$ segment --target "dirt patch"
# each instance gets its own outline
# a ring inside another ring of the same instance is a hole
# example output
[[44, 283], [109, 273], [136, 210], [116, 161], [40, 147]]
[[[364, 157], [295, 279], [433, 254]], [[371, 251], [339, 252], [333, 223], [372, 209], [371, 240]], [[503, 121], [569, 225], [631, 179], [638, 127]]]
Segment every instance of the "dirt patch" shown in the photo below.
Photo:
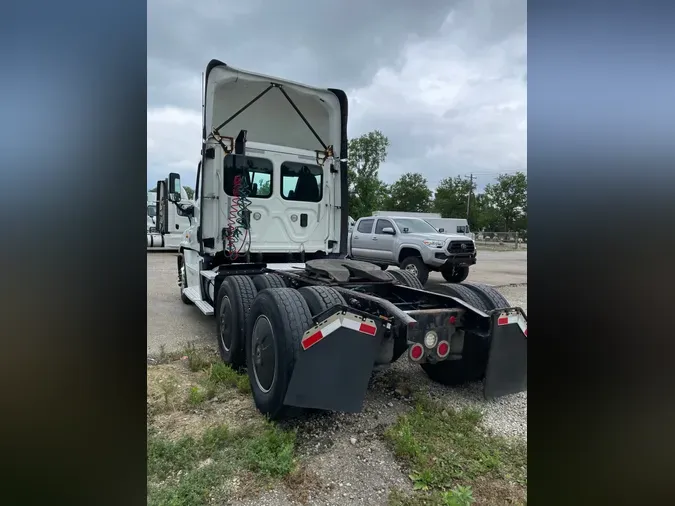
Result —
[[[244, 395], [231, 388], [216, 388], [208, 385], [208, 371], [191, 372], [185, 359], [175, 362], [148, 367], [147, 382], [147, 394], [148, 412], [150, 416], [149, 423], [157, 433], [171, 440], [175, 440], [185, 436], [200, 436], [208, 429], [224, 424], [233, 429], [252, 424], [258, 424], [263, 420], [257, 411], [250, 395]], [[204, 392], [212, 388], [214, 397], [207, 399], [197, 405], [191, 405], [190, 401], [193, 390]]]

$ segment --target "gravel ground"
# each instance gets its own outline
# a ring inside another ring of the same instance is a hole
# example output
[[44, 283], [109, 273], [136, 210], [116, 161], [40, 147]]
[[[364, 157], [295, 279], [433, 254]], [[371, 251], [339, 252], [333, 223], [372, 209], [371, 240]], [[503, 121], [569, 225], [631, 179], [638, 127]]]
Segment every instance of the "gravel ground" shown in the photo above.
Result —
[[[396, 421], [398, 416], [410, 410], [413, 404], [410, 396], [413, 391], [427, 392], [437, 401], [451, 407], [474, 407], [483, 412], [485, 428], [505, 436], [527, 440], [527, 392], [487, 402], [482, 397], [482, 384], [476, 383], [460, 388], [447, 388], [430, 381], [420, 367], [402, 358], [386, 370], [374, 374], [366, 398], [363, 411], [358, 414], [342, 414], [318, 412], [305, 413], [297, 418], [285, 421], [284, 425], [298, 430], [298, 451], [308, 470], [318, 478], [309, 496], [309, 505], [385, 505], [391, 489], [411, 490], [410, 479], [384, 443], [381, 436], [385, 429]], [[187, 340], [213, 347], [214, 321], [200, 315], [198, 310], [180, 303], [174, 274], [175, 257], [171, 254], [148, 254], [148, 353], [154, 353], [163, 344], [166, 350], [179, 349]], [[527, 284], [526, 251], [510, 252], [484, 252], [468, 280], [495, 285], [512, 305], [521, 307], [527, 312]], [[240, 505], [295, 505], [287, 488], [279, 487], [260, 496], [236, 503]], [[439, 274], [432, 274], [428, 287], [433, 290], [435, 284], [443, 281]]]

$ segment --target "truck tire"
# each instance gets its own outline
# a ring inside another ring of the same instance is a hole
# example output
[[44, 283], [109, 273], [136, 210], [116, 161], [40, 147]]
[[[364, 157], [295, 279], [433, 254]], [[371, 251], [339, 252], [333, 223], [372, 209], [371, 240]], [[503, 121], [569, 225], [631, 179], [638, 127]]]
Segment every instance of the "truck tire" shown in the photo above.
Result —
[[[467, 382], [479, 380], [483, 378], [487, 364], [489, 345], [489, 339], [469, 332], [465, 332], [464, 341], [464, 346], [461, 359], [457, 360], [447, 360], [435, 364], [425, 363], [420, 365], [431, 380], [448, 386], [456, 386]], [[491, 305], [486, 303], [475, 291], [464, 285], [458, 284], [448, 284], [443, 286], [445, 292], [464, 301], [478, 309], [486, 312], [492, 309]]]
[[255, 286], [258, 291], [269, 288], [285, 288], [286, 286], [284, 279], [280, 275], [272, 273], [265, 273], [267, 274], [258, 275], [253, 277], [253, 282]]
[[179, 280], [180, 294], [182, 302], [189, 305], [194, 303], [183, 293], [183, 289], [188, 287], [187, 282], [186, 269], [184, 263], [184, 259], [182, 255], [178, 255], [177, 259], [178, 267], [178, 276]]
[[456, 265], [451, 268], [440, 271], [445, 280], [452, 283], [459, 283], [463, 281], [468, 277], [469, 273], [469, 265]]
[[445, 285], [441, 285], [445, 293], [460, 299], [480, 310], [485, 312], [493, 309], [473, 290], [472, 290], [467, 286], [460, 284], [447, 284]]
[[218, 290], [216, 305], [216, 315], [217, 337], [219, 352], [223, 361], [236, 369], [245, 365], [245, 349], [244, 344], [246, 333], [246, 324], [251, 306], [257, 294], [256, 288], [252, 280], [247, 276], [227, 276]]
[[274, 288], [264, 290], [258, 294], [252, 305], [247, 326], [246, 339], [246, 357], [249, 365], [248, 374], [256, 407], [262, 413], [274, 420], [283, 417], [286, 409], [283, 403], [296, 361], [300, 352], [302, 335], [313, 325], [310, 309], [299, 292], [291, 288]]
[[336, 305], [347, 305], [344, 299], [340, 293], [332, 287], [318, 286], [309, 286], [298, 289], [299, 294], [304, 298], [310, 310], [311, 315], [315, 316]]
[[425, 363], [421, 364], [422, 368], [431, 380], [446, 386], [458, 386], [468, 382], [481, 380], [482, 375], [481, 368], [476, 365], [474, 360], [472, 360], [473, 356], [464, 357], [459, 360], [447, 360], [435, 364]]
[[511, 307], [510, 303], [496, 290], [493, 288], [484, 284], [470, 282], [462, 284], [473, 291], [484, 300], [489, 310], [500, 309]]
[[403, 270], [393, 270], [388, 272], [390, 277], [395, 281], [397, 281], [403, 285], [408, 287], [420, 289], [424, 289], [423, 285], [415, 275], [410, 272]]
[[407, 256], [401, 263], [400, 268], [407, 271], [416, 276], [422, 285], [423, 286], [425, 285], [428, 279], [429, 275], [429, 270], [422, 260], [422, 258], [418, 256]]

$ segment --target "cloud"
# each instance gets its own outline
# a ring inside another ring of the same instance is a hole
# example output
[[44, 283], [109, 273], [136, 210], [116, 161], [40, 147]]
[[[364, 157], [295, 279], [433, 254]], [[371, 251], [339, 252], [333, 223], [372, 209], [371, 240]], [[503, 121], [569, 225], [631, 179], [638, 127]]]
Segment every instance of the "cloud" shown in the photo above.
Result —
[[526, 169], [526, 85], [526, 3], [519, 0], [448, 2], [444, 0], [425, 1], [425, 9], [405, 0], [361, 2], [322, 3], [297, 0], [278, 3], [252, 1], [242, 4], [211, 0], [200, 2], [150, 0], [148, 6], [148, 181], [178, 168], [186, 183], [193, 179], [199, 154], [201, 74], [208, 60], [215, 57], [235, 66], [319, 86], [344, 88], [350, 100], [349, 137], [379, 128], [391, 141], [390, 153], [379, 175], [390, 183], [406, 172], [422, 172], [433, 187], [444, 177], [476, 173], [480, 187], [500, 173]]
[[201, 127], [202, 119], [199, 109], [187, 109], [170, 106], [148, 109], [148, 126], [147, 130], [148, 140], [148, 188], [153, 187], [157, 180], [164, 179], [169, 172], [179, 172], [184, 185], [194, 186], [197, 164], [199, 160], [201, 145]]

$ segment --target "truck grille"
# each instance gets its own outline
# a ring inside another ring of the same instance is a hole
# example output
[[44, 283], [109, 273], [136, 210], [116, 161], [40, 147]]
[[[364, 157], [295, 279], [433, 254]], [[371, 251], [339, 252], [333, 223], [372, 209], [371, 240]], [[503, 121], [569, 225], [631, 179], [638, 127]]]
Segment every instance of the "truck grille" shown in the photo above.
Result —
[[452, 241], [448, 247], [448, 252], [451, 254], [469, 254], [473, 253], [475, 249], [474, 245], [472, 241]]

